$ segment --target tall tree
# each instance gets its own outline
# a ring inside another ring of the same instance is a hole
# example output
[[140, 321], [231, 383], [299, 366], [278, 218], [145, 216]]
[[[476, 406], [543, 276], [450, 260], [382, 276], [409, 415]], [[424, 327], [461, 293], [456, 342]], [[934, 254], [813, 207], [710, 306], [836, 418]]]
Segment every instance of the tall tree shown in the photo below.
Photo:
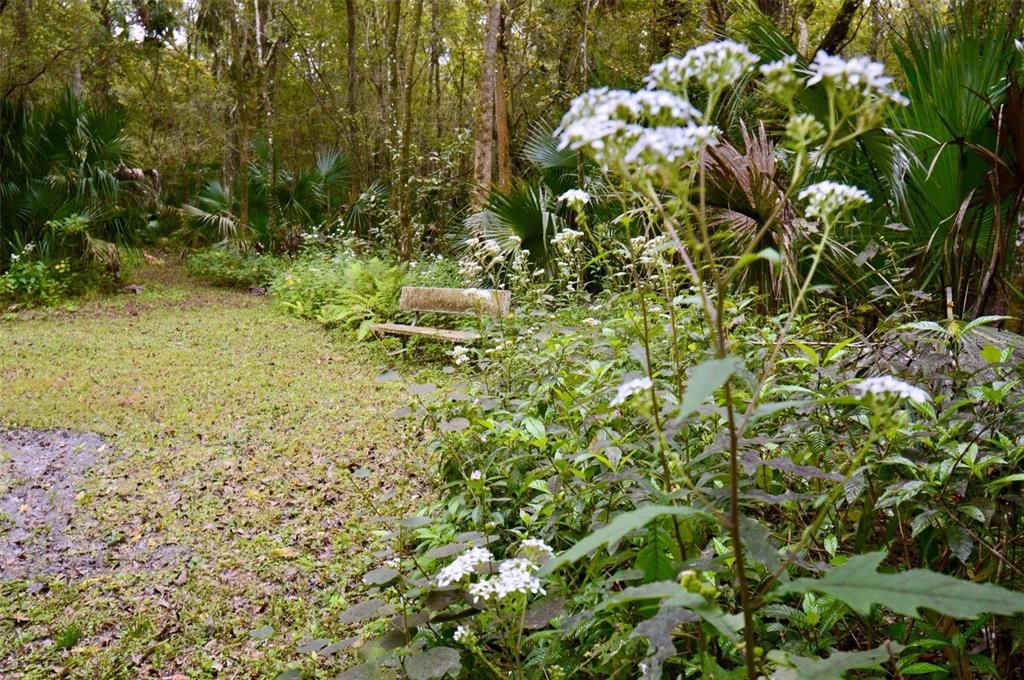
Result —
[[502, 0], [492, 0], [487, 13], [476, 117], [474, 144], [474, 175], [475, 185], [473, 201], [475, 207], [480, 207], [486, 202], [490, 188], [495, 184], [502, 190], [507, 190], [511, 183], [506, 93], [505, 88], [503, 38], [504, 8]]

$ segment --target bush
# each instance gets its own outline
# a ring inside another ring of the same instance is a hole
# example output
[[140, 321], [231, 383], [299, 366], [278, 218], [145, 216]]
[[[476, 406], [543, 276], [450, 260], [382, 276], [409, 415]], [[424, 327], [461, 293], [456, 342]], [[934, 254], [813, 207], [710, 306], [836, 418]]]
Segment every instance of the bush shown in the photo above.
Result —
[[271, 256], [249, 255], [230, 249], [211, 249], [191, 255], [185, 264], [188, 272], [194, 276], [215, 285], [243, 288], [267, 286], [282, 268], [281, 261]]
[[51, 266], [40, 260], [19, 259], [13, 262], [7, 272], [0, 276], [0, 298], [33, 306], [49, 306], [59, 303], [68, 293], [69, 285], [68, 264], [65, 260]]
[[370, 325], [375, 321], [392, 317], [397, 312], [399, 295], [404, 279], [404, 269], [376, 258], [361, 261], [346, 251], [335, 255], [314, 254], [299, 260], [274, 280], [271, 287], [274, 297], [285, 309], [299, 317], [313, 319], [329, 327], [346, 326], [357, 328], [357, 337], [364, 338], [369, 334]]

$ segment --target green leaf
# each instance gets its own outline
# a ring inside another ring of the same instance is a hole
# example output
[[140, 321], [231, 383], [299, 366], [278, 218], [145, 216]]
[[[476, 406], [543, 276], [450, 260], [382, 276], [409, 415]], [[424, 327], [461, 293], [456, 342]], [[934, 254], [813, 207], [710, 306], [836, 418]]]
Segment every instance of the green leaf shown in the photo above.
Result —
[[372, 585], [383, 586], [394, 582], [399, 576], [398, 570], [388, 567], [381, 567], [370, 571], [364, 574], [363, 578], [363, 582]]
[[523, 426], [534, 440], [542, 440], [546, 438], [545, 426], [539, 419], [532, 417], [525, 417], [522, 422]]
[[453, 677], [457, 677], [461, 669], [461, 664], [458, 651], [448, 647], [436, 647], [409, 655], [405, 660], [404, 667], [409, 680], [430, 680], [443, 677], [449, 674]]
[[644, 571], [645, 575], [644, 583], [673, 579], [675, 575], [670, 554], [670, 536], [662, 529], [654, 525], [648, 532], [646, 542], [637, 555], [635, 566]]
[[1024, 481], [1024, 473], [1014, 473], [997, 479], [986, 485], [986, 489], [992, 491], [1009, 484], [1020, 481]]
[[948, 669], [938, 665], [927, 662], [915, 662], [901, 668], [899, 672], [903, 675], [920, 675], [939, 672], [948, 672]]
[[825, 659], [815, 659], [790, 655], [788, 659], [796, 669], [796, 680], [841, 680], [847, 671], [877, 666], [896, 656], [905, 648], [897, 643], [888, 643], [867, 651], [847, 652], [837, 652]]
[[716, 607], [699, 594], [690, 592], [676, 581], [660, 581], [653, 583], [626, 588], [605, 600], [595, 609], [595, 613], [621, 604], [654, 599], [663, 600], [662, 607], [680, 607], [693, 611], [718, 630], [722, 635], [731, 640], [737, 640], [740, 627], [737, 623], [742, 621], [741, 616], [735, 617], [725, 615]]
[[657, 517], [665, 515], [672, 515], [682, 517], [708, 517], [706, 512], [690, 507], [646, 505], [632, 511], [618, 515], [608, 524], [580, 540], [571, 548], [545, 564], [540, 573], [548, 575], [564, 565], [573, 563], [602, 546], [621, 538], [631, 531], [641, 528]]
[[724, 385], [735, 371], [739, 363], [736, 358], [731, 356], [721, 359], [712, 359], [704, 361], [693, 368], [690, 372], [678, 417], [684, 418], [692, 413], [706, 401], [719, 388]]
[[749, 253], [740, 257], [735, 268], [741, 269], [746, 267], [755, 262], [763, 260], [775, 265], [781, 264], [781, 257], [778, 251], [772, 248], [765, 248], [756, 253]]
[[861, 614], [868, 615], [873, 605], [880, 604], [897, 613], [918, 618], [920, 608], [924, 607], [946, 615], [962, 618], [972, 618], [985, 613], [1009, 615], [1024, 611], [1024, 595], [995, 585], [974, 583], [924, 569], [916, 569], [899, 573], [881, 573], [876, 570], [887, 555], [883, 552], [852, 556], [844, 565], [833, 569], [821, 579], [798, 579], [783, 587], [782, 592], [800, 592], [817, 591], [833, 595]]

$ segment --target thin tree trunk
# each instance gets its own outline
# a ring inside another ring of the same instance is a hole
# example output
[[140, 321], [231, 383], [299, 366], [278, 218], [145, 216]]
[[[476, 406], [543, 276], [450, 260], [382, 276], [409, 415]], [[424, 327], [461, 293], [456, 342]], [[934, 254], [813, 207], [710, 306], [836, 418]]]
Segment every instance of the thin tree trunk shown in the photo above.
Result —
[[[490, 188], [502, 163], [499, 143], [504, 142], [506, 156], [508, 139], [507, 116], [501, 60], [501, 50], [502, 0], [492, 0], [487, 16], [477, 111], [474, 150], [474, 171], [475, 187], [472, 198], [473, 206], [479, 209], [486, 204]], [[503, 119], [503, 130], [499, 131], [499, 113]], [[499, 185], [510, 178], [499, 176]]]
[[403, 109], [404, 117], [399, 166], [399, 212], [400, 232], [399, 255], [404, 260], [411, 255], [413, 238], [411, 220], [410, 200], [408, 183], [410, 171], [410, 155], [413, 119], [414, 115], [412, 97], [416, 76], [415, 66], [419, 43], [423, 6], [423, 0], [416, 0], [412, 22], [409, 54], [405, 76]]
[[358, 52], [357, 33], [357, 8], [354, 0], [346, 0], [346, 58], [347, 62], [346, 107], [346, 124], [348, 136], [349, 153], [352, 160], [352, 175], [350, 187], [351, 198], [355, 198], [355, 194], [361, 184], [362, 168], [362, 146], [359, 134], [359, 129], [357, 105], [359, 90]]

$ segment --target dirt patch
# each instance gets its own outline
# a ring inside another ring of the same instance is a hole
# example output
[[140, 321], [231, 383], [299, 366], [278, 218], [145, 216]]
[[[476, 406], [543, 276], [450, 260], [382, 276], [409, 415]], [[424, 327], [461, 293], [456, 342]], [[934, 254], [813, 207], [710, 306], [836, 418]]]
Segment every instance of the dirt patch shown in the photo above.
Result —
[[10, 430], [0, 432], [0, 530], [0, 580], [24, 579], [44, 575], [63, 575], [74, 578], [105, 567], [102, 546], [81, 538], [75, 510], [76, 482], [108, 449], [100, 436], [58, 431]]

